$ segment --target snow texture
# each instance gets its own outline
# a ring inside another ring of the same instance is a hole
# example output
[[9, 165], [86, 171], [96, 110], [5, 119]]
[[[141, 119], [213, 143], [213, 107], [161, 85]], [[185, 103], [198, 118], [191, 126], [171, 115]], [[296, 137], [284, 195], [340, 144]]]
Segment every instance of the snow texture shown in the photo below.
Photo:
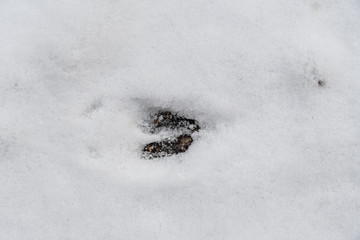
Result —
[[[270, 239], [279, 240], [360, 240], [360, 4], [358, 0], [220, 0], [61, 0], [0, 0], [0, 240], [42, 239], [63, 240], [125, 239], [130, 240]], [[149, 134], [141, 127], [153, 108], [167, 108], [199, 121], [202, 129], [194, 135], [194, 142], [186, 153], [159, 160], [145, 160], [140, 157], [144, 144], [161, 139], [165, 136]]]

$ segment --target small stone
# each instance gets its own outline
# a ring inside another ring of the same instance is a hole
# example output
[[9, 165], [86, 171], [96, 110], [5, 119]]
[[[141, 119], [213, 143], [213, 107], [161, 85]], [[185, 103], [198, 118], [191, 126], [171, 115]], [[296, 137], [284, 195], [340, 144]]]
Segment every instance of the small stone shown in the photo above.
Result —
[[325, 81], [321, 80], [318, 80], [318, 86], [321, 87], [325, 85]]

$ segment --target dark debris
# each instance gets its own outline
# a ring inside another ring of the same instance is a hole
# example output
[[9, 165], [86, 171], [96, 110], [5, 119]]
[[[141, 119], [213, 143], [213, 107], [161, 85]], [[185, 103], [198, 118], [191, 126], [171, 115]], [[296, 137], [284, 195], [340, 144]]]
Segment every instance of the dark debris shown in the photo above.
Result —
[[325, 81], [321, 80], [318, 80], [318, 85], [319, 87], [323, 87], [325, 85]]

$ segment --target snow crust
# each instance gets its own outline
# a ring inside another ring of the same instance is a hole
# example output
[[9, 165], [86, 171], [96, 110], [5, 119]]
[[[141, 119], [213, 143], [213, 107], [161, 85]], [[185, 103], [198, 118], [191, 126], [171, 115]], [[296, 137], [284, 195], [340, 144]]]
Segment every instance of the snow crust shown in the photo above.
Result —
[[[166, 0], [75, 0], [52, 1], [0, 0], [0, 239], [115, 239], [195, 239], [277, 239], [356, 240], [360, 239], [360, 37], [360, 3], [355, 0], [306, 0], [298, 1], [224, 0], [220, 1], [200, 0], [184, 1]], [[141, 147], [151, 141], [160, 140], [162, 136], [149, 135], [140, 127], [153, 107], [171, 109], [198, 120], [202, 127], [187, 153], [152, 162], [140, 158]], [[325, 81], [325, 86], [318, 86], [318, 80]]]

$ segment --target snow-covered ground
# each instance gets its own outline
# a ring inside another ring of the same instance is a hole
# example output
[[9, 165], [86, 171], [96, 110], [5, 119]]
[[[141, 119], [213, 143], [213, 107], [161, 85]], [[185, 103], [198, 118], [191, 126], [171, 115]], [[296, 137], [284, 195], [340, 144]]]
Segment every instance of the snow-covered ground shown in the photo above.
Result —
[[[360, 4], [358, 0], [274, 0], [270, 1], [256, 0], [61, 0], [0, 0], [0, 240], [50, 239], [93, 240], [101, 239], [208, 240], [269, 239], [360, 240]], [[151, 161], [140, 158], [141, 146], [162, 137], [144, 132], [142, 125], [152, 107], [164, 107], [198, 119], [202, 127], [189, 151], [182, 155]]]

